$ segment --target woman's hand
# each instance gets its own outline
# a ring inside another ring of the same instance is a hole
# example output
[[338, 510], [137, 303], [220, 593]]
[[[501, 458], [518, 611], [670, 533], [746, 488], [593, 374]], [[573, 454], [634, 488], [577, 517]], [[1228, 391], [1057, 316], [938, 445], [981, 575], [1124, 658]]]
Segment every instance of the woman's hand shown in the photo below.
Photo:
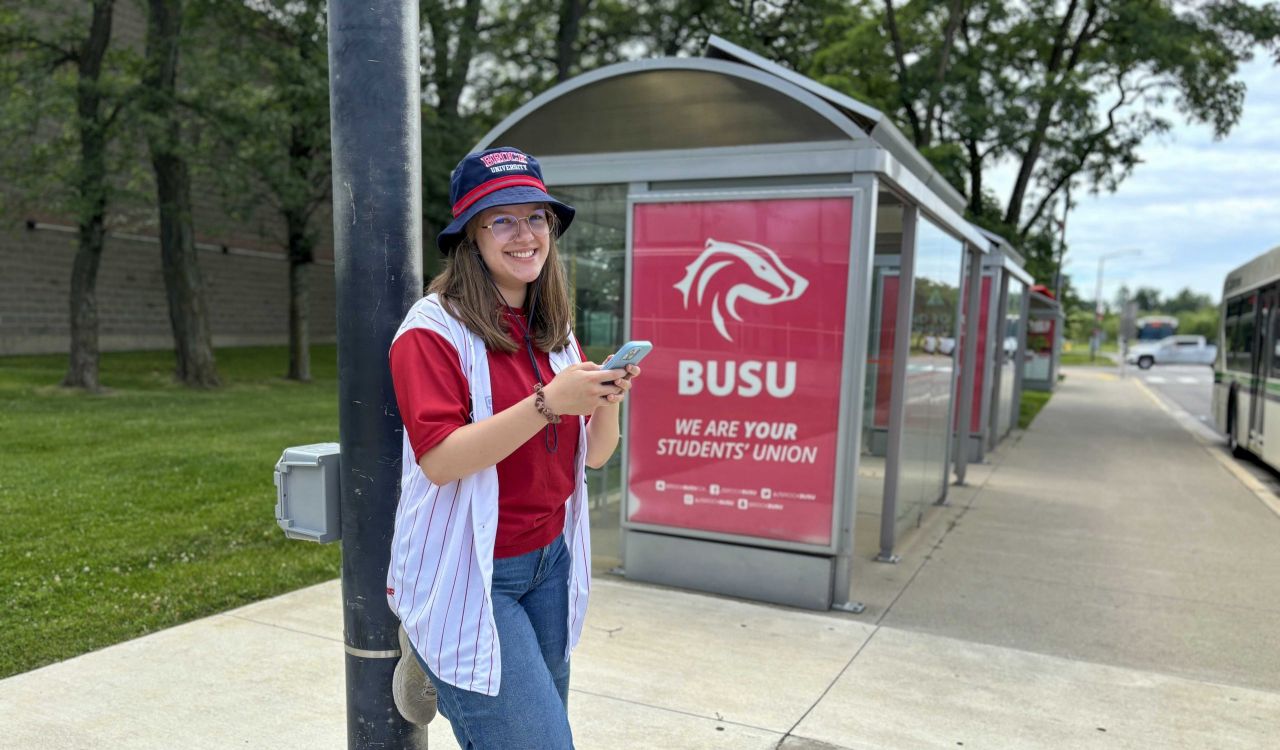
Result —
[[554, 413], [560, 415], [589, 415], [611, 396], [615, 397], [621, 390], [608, 381], [619, 380], [619, 370], [602, 370], [598, 364], [587, 362], [572, 365], [560, 371], [543, 389], [546, 406]]
[[612, 382], [605, 384], [615, 389], [604, 397], [607, 404], [619, 404], [625, 400], [627, 392], [632, 388], [632, 380], [641, 374], [641, 369], [636, 365], [627, 365], [623, 371], [625, 375]]
[[604, 384], [606, 391], [605, 395], [598, 403], [599, 407], [593, 415], [587, 427], [587, 465], [593, 468], [599, 468], [607, 462], [614, 452], [620, 437], [620, 413], [619, 405], [625, 398], [632, 386], [632, 380], [640, 375], [640, 368], [635, 365], [628, 365], [623, 369], [600, 370], [608, 375], [608, 380]]

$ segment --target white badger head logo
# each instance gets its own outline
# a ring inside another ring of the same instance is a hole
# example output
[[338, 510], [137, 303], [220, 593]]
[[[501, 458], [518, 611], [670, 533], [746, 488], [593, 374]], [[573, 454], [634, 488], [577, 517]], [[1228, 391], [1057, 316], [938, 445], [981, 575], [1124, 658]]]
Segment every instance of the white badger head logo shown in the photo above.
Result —
[[809, 282], [786, 267], [772, 249], [755, 243], [743, 241], [737, 243], [717, 241], [709, 238], [701, 255], [688, 266], [685, 277], [673, 286], [683, 294], [685, 309], [690, 306], [690, 295], [696, 283], [696, 303], [702, 305], [713, 276], [722, 269], [735, 263], [744, 264], [761, 284], [738, 283], [725, 290], [714, 288], [710, 305], [712, 318], [717, 331], [728, 341], [733, 341], [726, 329], [722, 310], [727, 309], [730, 315], [739, 322], [743, 320], [736, 310], [736, 305], [740, 298], [761, 305], [773, 305], [797, 299], [805, 291]]

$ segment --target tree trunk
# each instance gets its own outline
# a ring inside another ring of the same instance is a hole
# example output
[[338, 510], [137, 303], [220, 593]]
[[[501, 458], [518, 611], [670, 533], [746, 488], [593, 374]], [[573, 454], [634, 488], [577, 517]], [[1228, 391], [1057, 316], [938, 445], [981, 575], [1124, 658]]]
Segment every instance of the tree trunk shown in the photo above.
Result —
[[979, 144], [974, 140], [966, 139], [965, 144], [968, 157], [968, 168], [970, 179], [968, 211], [972, 216], [978, 216], [982, 213], [983, 194], [982, 156], [979, 149]]
[[193, 232], [188, 165], [180, 154], [181, 130], [174, 102], [181, 22], [181, 0], [150, 0], [146, 45], [147, 71], [143, 83], [150, 95], [150, 124], [148, 139], [155, 174], [160, 218], [160, 240], [163, 272], [177, 359], [175, 377], [184, 384], [199, 387], [214, 387], [219, 385]]
[[1045, 71], [1044, 86], [1033, 127], [1006, 210], [1005, 223], [1015, 227], [1020, 225], [1023, 203], [1044, 143], [1054, 110], [1061, 94], [1056, 90], [1061, 79], [1073, 68], [1078, 57], [1081, 43], [1091, 34], [1091, 25], [1097, 11], [1096, 3], [1090, 0], [1083, 25], [1073, 44], [1071, 57], [1064, 64], [1063, 57], [1067, 50], [1067, 42], [1077, 9], [1079, 0], [1071, 0], [1060, 23]]
[[77, 89], [77, 122], [80, 140], [81, 159], [78, 189], [80, 199], [78, 245], [72, 271], [69, 300], [70, 344], [68, 368], [61, 385], [96, 392], [100, 390], [99, 323], [96, 296], [96, 282], [105, 240], [106, 186], [105, 142], [106, 138], [98, 86], [102, 64], [110, 39], [114, 0], [99, 0], [94, 6], [90, 32], [79, 51]]
[[565, 81], [571, 76], [572, 68], [578, 63], [576, 49], [581, 19], [584, 14], [589, 0], [562, 0], [560, 7], [559, 22], [557, 32], [556, 47], [557, 83]]
[[176, 365], [175, 376], [182, 384], [199, 387], [217, 387], [219, 382], [211, 340], [202, 279], [196, 256], [192, 226], [189, 175], [185, 161], [177, 155], [153, 152], [152, 159], [156, 174], [160, 216], [160, 239], [163, 271], [171, 325], [175, 342]]
[[893, 0], [884, 0], [886, 12], [885, 19], [887, 29], [890, 35], [898, 76], [899, 99], [910, 124], [913, 144], [918, 148], [925, 145], [922, 140], [922, 124], [910, 99], [908, 81], [909, 74], [905, 58], [905, 50], [902, 38], [896, 22], [896, 14], [893, 4]]
[[310, 282], [309, 275], [311, 264], [290, 259], [289, 349], [289, 364], [288, 379], [304, 382], [311, 382], [310, 360], [309, 317]]
[[953, 0], [950, 6], [948, 20], [945, 28], [942, 48], [939, 54], [939, 61], [934, 80], [929, 92], [926, 108], [926, 116], [923, 128], [923, 145], [933, 145], [934, 125], [940, 114], [938, 110], [940, 91], [945, 82], [949, 67], [951, 54], [962, 18], [967, 11], [963, 0]]
[[310, 362], [309, 317], [310, 295], [310, 271], [313, 261], [313, 242], [307, 230], [305, 217], [298, 212], [286, 210], [285, 219], [288, 233], [289, 281], [289, 367], [287, 378], [309, 383], [311, 379]]
[[99, 215], [80, 225], [78, 249], [73, 264], [70, 293], [70, 348], [68, 370], [61, 384], [66, 387], [81, 388], [91, 392], [100, 391], [99, 366], [100, 361], [99, 342], [99, 325], [96, 295], [96, 280], [104, 243], [103, 217]]
[[458, 118], [459, 99], [466, 84], [475, 50], [476, 32], [481, 5], [480, 0], [467, 0], [463, 8], [463, 15], [456, 36], [457, 42], [456, 49], [451, 50], [449, 41], [452, 33], [448, 15], [440, 5], [432, 4], [427, 7], [436, 9], [431, 12], [424, 12], [423, 16], [431, 29], [434, 60], [434, 76], [439, 102], [438, 111], [444, 120], [454, 120]]

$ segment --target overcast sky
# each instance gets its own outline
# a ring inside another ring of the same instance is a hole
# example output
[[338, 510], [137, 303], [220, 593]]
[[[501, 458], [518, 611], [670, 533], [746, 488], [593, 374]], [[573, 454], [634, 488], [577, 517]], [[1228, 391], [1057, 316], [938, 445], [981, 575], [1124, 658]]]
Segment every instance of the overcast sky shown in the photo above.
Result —
[[[1248, 90], [1242, 118], [1226, 139], [1215, 141], [1209, 126], [1190, 126], [1178, 117], [1170, 134], [1144, 144], [1139, 153], [1144, 161], [1114, 194], [1072, 195], [1078, 205], [1068, 218], [1065, 271], [1082, 297], [1091, 299], [1095, 291], [1099, 255], [1119, 250], [1140, 249], [1141, 254], [1105, 261], [1103, 299], [1113, 300], [1121, 284], [1157, 287], [1168, 297], [1185, 286], [1218, 300], [1227, 271], [1280, 243], [1280, 71], [1269, 56], [1260, 56], [1240, 70]], [[993, 176], [1002, 196], [1007, 196], [1015, 174], [1013, 165]]]

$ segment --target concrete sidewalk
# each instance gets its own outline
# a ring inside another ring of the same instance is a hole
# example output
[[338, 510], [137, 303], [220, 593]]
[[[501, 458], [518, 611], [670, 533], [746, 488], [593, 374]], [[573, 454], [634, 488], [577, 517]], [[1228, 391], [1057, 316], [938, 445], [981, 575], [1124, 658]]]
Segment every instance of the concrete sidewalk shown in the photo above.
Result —
[[[570, 712], [579, 748], [626, 748], [1271, 748], [1280, 746], [1280, 651], [1274, 647], [1280, 614], [1280, 519], [1140, 388], [1109, 373], [1069, 369], [1067, 378], [1030, 430], [1005, 444], [989, 464], [972, 467], [970, 487], [952, 488], [950, 507], [937, 509], [902, 546], [902, 562], [892, 566], [869, 562], [876, 549], [859, 550], [854, 592], [869, 608], [861, 615], [812, 613], [642, 585], [611, 577], [598, 577], [583, 642], [574, 659]], [[345, 748], [340, 599], [337, 582], [329, 582], [0, 681], [0, 748]], [[446, 722], [440, 717], [427, 729], [430, 748], [456, 748]]]

